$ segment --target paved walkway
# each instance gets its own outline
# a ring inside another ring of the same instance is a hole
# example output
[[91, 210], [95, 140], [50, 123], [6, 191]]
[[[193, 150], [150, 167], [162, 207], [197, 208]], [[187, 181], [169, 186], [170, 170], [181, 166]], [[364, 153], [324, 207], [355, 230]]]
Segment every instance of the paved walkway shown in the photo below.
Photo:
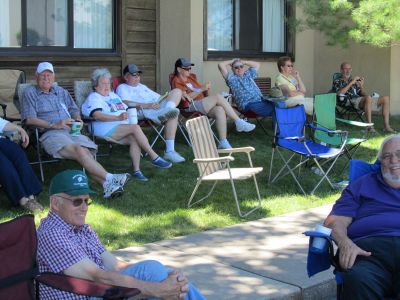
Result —
[[281, 216], [253, 221], [237, 225], [157, 242], [142, 246], [123, 249], [113, 252], [119, 257], [130, 260], [156, 259], [171, 267], [182, 269], [189, 278], [202, 292], [209, 299], [303, 299], [334, 299], [336, 289], [332, 271], [328, 270], [309, 279], [306, 273], [306, 266], [308, 239], [301, 233], [314, 227], [316, 223], [321, 223], [331, 209], [330, 205], [288, 214]]

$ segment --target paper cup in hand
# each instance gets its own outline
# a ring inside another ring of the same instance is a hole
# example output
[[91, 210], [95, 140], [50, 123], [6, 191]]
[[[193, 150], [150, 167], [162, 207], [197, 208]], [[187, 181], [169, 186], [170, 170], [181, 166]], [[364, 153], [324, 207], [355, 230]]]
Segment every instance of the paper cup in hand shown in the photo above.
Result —
[[[328, 241], [324, 238], [318, 237], [314, 237], [313, 240], [312, 247], [315, 252], [322, 252], [326, 249]], [[315, 231], [318, 232], [323, 233], [329, 236], [330, 236], [332, 230], [331, 229], [318, 224], [317, 226], [316, 224]]]
[[72, 123], [71, 128], [71, 135], [80, 135], [81, 127], [81, 122], [77, 121], [76, 121]]
[[132, 107], [127, 109], [128, 115], [129, 124], [136, 124], [138, 123], [137, 112], [136, 108], [135, 108]]

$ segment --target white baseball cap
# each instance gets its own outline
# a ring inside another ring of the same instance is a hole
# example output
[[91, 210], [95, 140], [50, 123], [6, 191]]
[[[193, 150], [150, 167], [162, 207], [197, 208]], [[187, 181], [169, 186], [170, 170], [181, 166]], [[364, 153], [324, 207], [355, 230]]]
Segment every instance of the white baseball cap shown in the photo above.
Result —
[[52, 72], [53, 73], [54, 73], [54, 69], [52, 64], [48, 62], [41, 62], [37, 67], [36, 73], [39, 74], [46, 70], [48, 70]]

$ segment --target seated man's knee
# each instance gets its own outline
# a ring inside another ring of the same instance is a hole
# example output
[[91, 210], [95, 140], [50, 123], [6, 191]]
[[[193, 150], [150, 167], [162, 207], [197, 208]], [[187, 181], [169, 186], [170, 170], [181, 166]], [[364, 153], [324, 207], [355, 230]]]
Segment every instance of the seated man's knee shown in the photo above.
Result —
[[123, 270], [121, 273], [127, 275], [140, 279], [145, 281], [160, 282], [164, 280], [168, 277], [169, 270], [165, 266], [159, 262], [155, 260], [146, 260], [131, 265]]

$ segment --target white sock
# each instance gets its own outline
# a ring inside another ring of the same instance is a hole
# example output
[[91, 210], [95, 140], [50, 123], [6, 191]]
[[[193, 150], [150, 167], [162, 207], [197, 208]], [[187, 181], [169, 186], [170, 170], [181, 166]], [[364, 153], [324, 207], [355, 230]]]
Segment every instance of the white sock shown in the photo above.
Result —
[[174, 148], [174, 140], [172, 139], [167, 139], [165, 140], [166, 146], [166, 152], [170, 152], [175, 151]]
[[167, 101], [165, 105], [165, 107], [170, 108], [175, 108], [176, 106], [176, 104], [172, 101]]

